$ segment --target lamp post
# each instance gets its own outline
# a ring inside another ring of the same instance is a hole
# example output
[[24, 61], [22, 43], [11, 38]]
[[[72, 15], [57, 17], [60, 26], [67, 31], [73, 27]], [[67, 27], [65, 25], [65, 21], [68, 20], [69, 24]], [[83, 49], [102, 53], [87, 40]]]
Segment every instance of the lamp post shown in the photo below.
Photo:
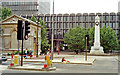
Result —
[[59, 38], [60, 34], [60, 28], [58, 31], [58, 54], [59, 56], [60, 44]]
[[52, 32], [51, 45], [51, 55], [53, 61], [53, 37], [54, 39], [53, 33], [54, 27], [53, 29], [54, 21], [54, 0], [53, 1], [53, 18], [52, 22], [53, 20], [52, 27]]
[[36, 50], [37, 52], [36, 57], [38, 57], [38, 44], [39, 46], [38, 41], [38, 26], [40, 22], [38, 22], [38, 18], [36, 22], [37, 24], [37, 39]]

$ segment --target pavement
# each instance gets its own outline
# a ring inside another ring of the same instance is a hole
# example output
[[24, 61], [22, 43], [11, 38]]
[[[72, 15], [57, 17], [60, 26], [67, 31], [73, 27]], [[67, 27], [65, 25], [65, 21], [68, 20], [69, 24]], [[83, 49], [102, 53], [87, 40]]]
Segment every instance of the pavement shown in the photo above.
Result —
[[8, 66], [8, 70], [9, 69], [21, 70], [25, 70], [38, 71], [55, 71], [56, 69], [56, 67], [44, 68], [44, 66], [37, 66], [33, 65], [35, 66], [31, 65], [24, 65], [22, 66]]
[[[88, 65], [92, 65], [96, 60], [96, 59], [92, 57], [88, 57], [87, 61], [85, 61], [85, 56], [81, 55], [82, 56], [72, 55], [62, 54], [58, 55], [57, 53], [55, 54], [54, 55], [54, 59], [53, 57], [52, 63], [67, 64], [75, 64]], [[32, 65], [26, 64], [28, 65], [20, 66], [11, 66], [13, 67], [9, 66], [8, 65], [8, 69], [24, 70], [28, 70], [39, 71], [52, 71], [56, 70], [56, 67], [52, 67], [47, 69], [42, 68], [45, 66], [38, 66]], [[27, 59], [23, 59], [23, 62], [30, 62], [41, 63], [45, 63], [45, 58], [44, 60], [45, 56], [46, 55], [43, 55], [38, 57], [34, 56], [30, 59], [29, 56]], [[62, 62], [62, 57], [65, 57], [65, 60], [70, 62]], [[10, 57], [7, 58], [9, 58], [8, 61], [11, 61]]]
[[[85, 61], [85, 57], [82, 55], [83, 56], [71, 55], [54, 55], [52, 62], [52, 63], [56, 63], [67, 64], [80, 64], [87, 65], [91, 65], [97, 60], [95, 58], [89, 57], [88, 56], [87, 61]], [[45, 63], [45, 58], [44, 60], [45, 56], [39, 56], [38, 58], [34, 56], [30, 59], [31, 58], [23, 59], [23, 62], [32, 62]], [[62, 57], [65, 57], [66, 61], [71, 61], [69, 62], [62, 62]], [[11, 61], [10, 57], [8, 60], [9, 61]]]
[[[85, 56], [83, 55], [72, 55], [70, 54], [75, 54], [70, 52], [66, 53], [67, 52], [60, 53], [58, 56], [57, 51], [55, 54], [54, 52], [52, 63], [65, 64], [73, 64], [88, 65], [93, 65], [95, 63], [96, 59], [95, 57], [91, 56], [91, 55], [87, 57], [87, 61], [85, 61]], [[8, 65], [8, 69], [22, 70], [26, 70], [39, 71], [52, 71], [56, 70], [56, 67], [52, 67], [47, 69], [42, 68], [45, 66], [43, 65], [38, 66], [27, 64], [23, 65], [25, 66], [11, 66], [13, 67], [9, 66]], [[34, 56], [31, 58], [30, 59], [29, 55], [27, 59], [26, 60], [24, 57], [23, 62], [30, 62], [41, 63], [45, 63], [45, 55], [41, 55], [38, 57]], [[62, 57], [65, 57], [65, 60], [70, 62], [62, 62]], [[11, 61], [11, 56], [6, 57], [8, 58], [8, 61]], [[107, 55], [109, 54], [105, 55], [107, 57], [110, 55]]]

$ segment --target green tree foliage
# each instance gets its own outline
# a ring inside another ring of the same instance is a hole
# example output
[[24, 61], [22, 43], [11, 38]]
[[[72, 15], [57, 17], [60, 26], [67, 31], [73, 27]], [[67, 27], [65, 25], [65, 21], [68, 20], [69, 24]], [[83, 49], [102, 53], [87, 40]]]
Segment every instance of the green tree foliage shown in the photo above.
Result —
[[29, 19], [31, 20], [35, 22], [36, 22], [36, 18], [33, 16]]
[[39, 20], [40, 22], [41, 27], [42, 25], [41, 34], [41, 38], [42, 50], [45, 51], [51, 46], [48, 44], [47, 35], [47, 28], [45, 27], [45, 23], [42, 19], [41, 21], [41, 17]]
[[[41, 17], [39, 20], [41, 27], [42, 25], [41, 32], [41, 46], [42, 52], [44, 52], [51, 46], [48, 44], [47, 35], [47, 28], [45, 28], [45, 23], [42, 19], [41, 21]], [[31, 20], [35, 22], [36, 22], [37, 19], [33, 16], [29, 19]]]
[[93, 44], [94, 42], [94, 36], [95, 30], [95, 26], [91, 28], [92, 29], [87, 30], [87, 32], [89, 36], [89, 44], [88, 48], [90, 51], [91, 47], [91, 46], [95, 45]]
[[2, 8], [0, 6], [0, 22], [2, 19]]
[[0, 11], [1, 16], [1, 20], [3, 20], [7, 18], [7, 17], [12, 15], [12, 10], [5, 6], [2, 8], [0, 8], [1, 12]]
[[[85, 48], [85, 35], [88, 34], [89, 36], [89, 44], [88, 48], [90, 51], [92, 45], [93, 47], [94, 44], [94, 40], [95, 26], [90, 29], [88, 28], [86, 31], [83, 27], [83, 30], [82, 28], [77, 26], [78, 27], [68, 30], [70, 31], [66, 33], [64, 37], [64, 42], [68, 44], [68, 48], [71, 50], [84, 50]], [[108, 52], [108, 50], [113, 50], [118, 47], [119, 47], [117, 36], [115, 32], [112, 28], [108, 27], [106, 28], [104, 25], [100, 30], [100, 38], [101, 46], [103, 46], [104, 52]]]
[[84, 31], [81, 27], [77, 26], [77, 27], [69, 30], [69, 32], [67, 32], [64, 36], [64, 42], [68, 44], [68, 48], [71, 50], [78, 50], [76, 51], [80, 50], [84, 50], [85, 46], [85, 33], [86, 33], [84, 28]]
[[114, 30], [108, 26], [107, 28], [104, 26], [103, 26], [100, 31], [100, 34], [101, 44], [103, 47], [105, 52], [108, 52], [108, 50], [112, 50], [116, 48], [116, 46], [117, 48], [119, 44], [118, 43], [118, 39], [116, 34]]

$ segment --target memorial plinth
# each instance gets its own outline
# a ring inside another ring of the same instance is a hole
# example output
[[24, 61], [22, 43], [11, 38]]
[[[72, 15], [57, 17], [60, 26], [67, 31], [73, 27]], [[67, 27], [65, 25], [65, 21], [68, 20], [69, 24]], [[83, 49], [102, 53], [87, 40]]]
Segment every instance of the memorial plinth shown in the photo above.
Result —
[[100, 46], [100, 28], [99, 23], [100, 25], [100, 19], [98, 15], [95, 17], [95, 28], [94, 41], [94, 46], [91, 47], [90, 55], [91, 54], [104, 54], [103, 48], [104, 47]]

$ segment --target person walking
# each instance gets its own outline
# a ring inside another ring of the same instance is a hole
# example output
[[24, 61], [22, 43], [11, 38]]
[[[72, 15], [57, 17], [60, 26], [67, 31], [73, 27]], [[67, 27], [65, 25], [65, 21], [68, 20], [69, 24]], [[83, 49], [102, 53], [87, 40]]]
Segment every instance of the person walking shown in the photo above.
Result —
[[26, 47], [25, 53], [25, 57], [27, 60], [27, 49]]

